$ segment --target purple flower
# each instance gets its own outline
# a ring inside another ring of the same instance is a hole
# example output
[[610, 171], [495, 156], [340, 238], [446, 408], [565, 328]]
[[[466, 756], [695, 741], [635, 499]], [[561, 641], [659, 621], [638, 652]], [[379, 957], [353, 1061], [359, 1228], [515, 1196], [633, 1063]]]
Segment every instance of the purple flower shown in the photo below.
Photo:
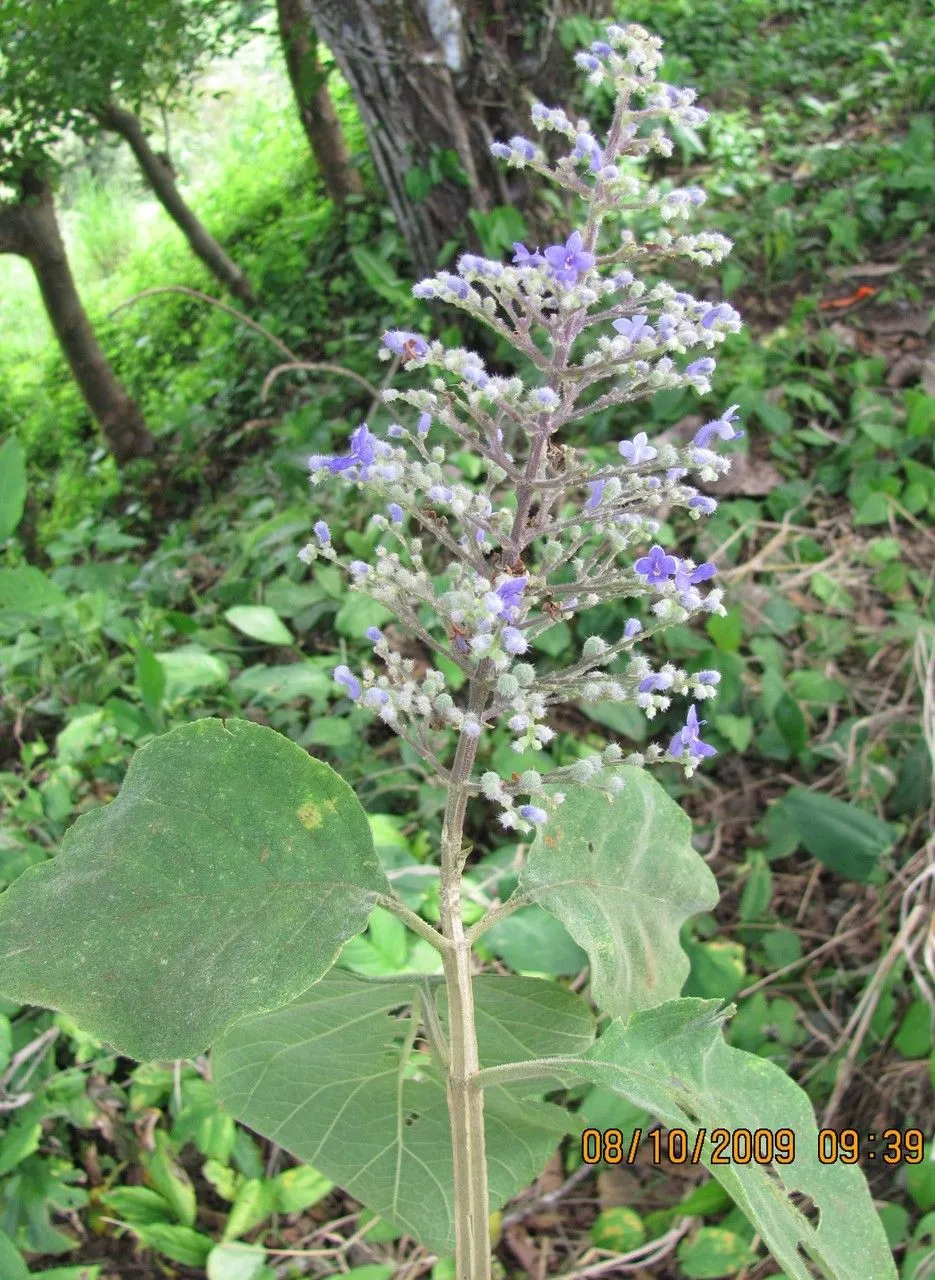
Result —
[[544, 824], [547, 820], [548, 816], [547, 811], [531, 804], [519, 805], [519, 814], [526, 820], [536, 825]]
[[376, 688], [371, 688], [365, 694], [363, 700], [364, 704], [372, 708], [384, 707], [389, 701], [389, 694], [384, 690]]
[[735, 314], [734, 309], [728, 304], [722, 303], [711, 307], [705, 314], [702, 320], [702, 326], [709, 330], [718, 319], [729, 319]]
[[400, 423], [393, 423], [387, 429], [387, 434], [389, 438], [397, 439], [402, 438], [405, 434], [405, 430]]
[[417, 430], [419, 436], [423, 437], [428, 434], [431, 424], [431, 415], [427, 412], [423, 412], [418, 419]]
[[453, 491], [449, 487], [437, 484], [430, 486], [428, 491], [428, 495], [433, 501], [440, 502], [446, 502], [451, 500], [453, 496]]
[[537, 267], [545, 264], [545, 260], [538, 248], [532, 252], [527, 249], [525, 245], [520, 242], [513, 242], [514, 254], [512, 260], [513, 264], [524, 267]]
[[496, 157], [505, 160], [509, 160], [512, 156], [512, 150], [508, 145], [498, 141], [496, 141], [490, 144], [490, 152]]
[[699, 721], [695, 707], [691, 706], [688, 712], [685, 726], [674, 735], [669, 748], [669, 753], [675, 757], [681, 757], [687, 753], [691, 757], [709, 757], [717, 754], [716, 749], [702, 741], [699, 735], [700, 727], [707, 721]]
[[442, 282], [445, 287], [456, 295], [459, 299], [463, 300], [467, 298], [469, 293], [469, 287], [467, 283], [455, 275], [446, 274], [442, 278]]
[[348, 696], [355, 700], [360, 699], [362, 688], [360, 682], [352, 673], [348, 667], [342, 664], [336, 667], [333, 672], [333, 679], [339, 684], [346, 689]]
[[684, 371], [685, 375], [690, 378], [702, 378], [707, 379], [714, 370], [716, 366], [716, 362], [709, 357], [705, 357], [689, 364]]
[[639, 619], [629, 618], [625, 624], [623, 634], [626, 639], [633, 639], [642, 629], [642, 624]]
[[618, 452], [632, 465], [639, 465], [653, 460], [657, 455], [657, 450], [648, 444], [647, 434], [643, 432], [638, 432], [632, 441], [623, 441], [618, 444]]
[[696, 585], [716, 575], [717, 569], [713, 563], [707, 562], [700, 565], [690, 573], [683, 562], [679, 562], [675, 574], [675, 584], [680, 592], [687, 592], [691, 586]]
[[588, 482], [589, 497], [585, 505], [585, 510], [595, 510], [601, 503], [606, 482], [603, 478]]
[[535, 147], [531, 141], [520, 135], [515, 135], [510, 140], [510, 146], [514, 152], [519, 153], [525, 160], [530, 161], [534, 159], [535, 155]]
[[605, 57], [609, 56], [612, 52], [612, 48], [607, 42], [601, 41], [593, 41], [590, 47], [592, 53]]
[[582, 69], [590, 72], [597, 71], [601, 65], [600, 60], [592, 54], [582, 51], [576, 54], [574, 60], [576, 64]]
[[615, 289], [621, 289], [632, 284], [634, 280], [634, 276], [632, 272], [625, 270], [615, 274], [611, 279]]
[[369, 626], [365, 632], [365, 637], [375, 645], [380, 643], [384, 638], [383, 632], [377, 626]]
[[700, 510], [703, 514], [708, 515], [712, 514], [717, 508], [718, 503], [714, 499], [704, 495], [696, 495], [689, 500], [688, 507]]
[[349, 441], [350, 449], [347, 455], [310, 459], [310, 466], [315, 463], [315, 469], [323, 467], [335, 474], [357, 466], [362, 467], [362, 475], [366, 476], [366, 469], [374, 462], [376, 455], [376, 439], [370, 431], [366, 423], [362, 423], [351, 435]]
[[584, 273], [594, 266], [595, 256], [591, 253], [584, 251], [581, 233], [576, 230], [569, 236], [564, 245], [553, 245], [546, 248], [544, 256], [550, 267], [554, 277], [563, 284], [571, 286], [576, 285], [579, 274]]
[[528, 576], [509, 578], [496, 587], [495, 593], [502, 603], [502, 613], [508, 617], [515, 617], [516, 612], [521, 608], [523, 593], [528, 583]]
[[403, 520], [403, 511], [400, 505], [396, 503], [390, 503], [387, 508], [388, 513], [393, 523], [397, 524], [401, 524]]
[[603, 155], [599, 146], [594, 138], [589, 133], [579, 133], [576, 138], [576, 143], [571, 155], [574, 160], [589, 159], [591, 171], [596, 173], [603, 165]]
[[706, 669], [695, 673], [695, 678], [699, 681], [705, 684], [719, 684], [721, 679], [721, 673], [715, 670]]
[[689, 473], [688, 472], [687, 468], [674, 467], [666, 471], [666, 478], [671, 484], [680, 480]]
[[655, 673], [641, 681], [639, 685], [639, 693], [653, 692], [670, 688], [673, 682], [672, 676], [661, 673]]
[[323, 548], [331, 542], [331, 535], [329, 527], [325, 521], [319, 520], [314, 524], [313, 529], [316, 537]]
[[655, 586], [664, 582], [678, 571], [679, 563], [674, 556], [668, 554], [657, 544], [650, 549], [649, 554], [637, 560], [634, 566], [635, 571], [646, 579], [647, 584]]
[[428, 345], [423, 337], [409, 331], [386, 331], [383, 335], [382, 340], [387, 349], [398, 355], [404, 356], [407, 361], [422, 357], [427, 353]]
[[525, 653], [528, 647], [528, 643], [522, 632], [515, 628], [509, 626], [504, 628], [501, 637], [502, 646], [506, 652], [515, 655]]
[[712, 437], [716, 436], [723, 440], [728, 441], [742, 437], [744, 433], [734, 429], [733, 424], [736, 419], [739, 406], [735, 404], [729, 407], [718, 419], [712, 420], [700, 427], [693, 438], [693, 443], [700, 448], [708, 448]]
[[350, 562], [349, 569], [352, 575], [356, 579], [361, 579], [367, 576], [371, 570], [371, 566], [365, 562], [360, 560], [355, 560]]
[[644, 314], [638, 314], [628, 318], [619, 318], [613, 322], [613, 328], [632, 343], [637, 342], [644, 338], [651, 338], [655, 336], [655, 330], [647, 324], [648, 315]]

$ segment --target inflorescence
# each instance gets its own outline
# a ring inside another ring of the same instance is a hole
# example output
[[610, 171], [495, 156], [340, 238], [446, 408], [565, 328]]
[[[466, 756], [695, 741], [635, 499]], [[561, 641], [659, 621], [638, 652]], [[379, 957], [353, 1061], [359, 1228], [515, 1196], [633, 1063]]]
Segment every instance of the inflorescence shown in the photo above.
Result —
[[[372, 521], [385, 532], [374, 563], [350, 561], [351, 585], [384, 604], [430, 652], [459, 668], [469, 682], [470, 706], [457, 702], [441, 669], [419, 672], [375, 626], [366, 632], [379, 666], [337, 667], [333, 677], [349, 697], [372, 709], [445, 777], [438, 730], [450, 729], [476, 739], [501, 720], [510, 727], [515, 751], [540, 750], [553, 738], [548, 709], [567, 701], [634, 702], [652, 719], [677, 697], [713, 698], [720, 678], [716, 670], [689, 674], [668, 662], [656, 670], [639, 646], [656, 632], [700, 613], [724, 614], [715, 565], [680, 558], [654, 542], [662, 512], [682, 506], [694, 520], [710, 515], [718, 505], [690, 482], [713, 482], [730, 468], [718, 445], [739, 437], [735, 405], [699, 428], [687, 445], [652, 444], [644, 430], [618, 444], [614, 461], [596, 467], [559, 440], [562, 429], [598, 411], [685, 386], [707, 394], [716, 364], [710, 353], [741, 323], [730, 304], [701, 301], [662, 282], [648, 288], [632, 270], [639, 261], [685, 257], [706, 266], [721, 261], [732, 245], [718, 233], [675, 234], [664, 227], [643, 244], [620, 222], [629, 211], [655, 210], [662, 224], [688, 214], [704, 201], [697, 187], [663, 192], [636, 177], [634, 159], [672, 152], [665, 121], [694, 127], [706, 120], [691, 91], [656, 82], [661, 42], [639, 26], [613, 26], [575, 60], [594, 83], [613, 81], [618, 101], [608, 136], [600, 143], [589, 123], [537, 102], [531, 112], [534, 128], [563, 136], [571, 149], [554, 162], [538, 144], [520, 135], [490, 148], [510, 165], [531, 170], [584, 200], [585, 222], [561, 243], [533, 249], [517, 242], [509, 264], [471, 254], [413, 287], [415, 297], [445, 301], [494, 330], [532, 366], [534, 383], [490, 373], [479, 355], [402, 329], [384, 333], [381, 354], [427, 376], [422, 390], [384, 390], [383, 400], [413, 409], [414, 426], [395, 421], [381, 439], [364, 423], [352, 433], [345, 453], [309, 459], [313, 485], [341, 475], [384, 505]], [[617, 744], [553, 772], [483, 773], [473, 788], [500, 807], [503, 826], [527, 831], [545, 821], [564, 795], [548, 784], [580, 783], [617, 791], [623, 782], [614, 765], [678, 760], [688, 775], [715, 749], [703, 741], [695, 705], [671, 742], [626, 755]], [[540, 672], [525, 656], [541, 632], [585, 610], [615, 598], [645, 599], [644, 619], [630, 618], [613, 641], [592, 635], [570, 667]], [[339, 561], [327, 524], [320, 519], [300, 558]], [[482, 480], [469, 485], [448, 458], [452, 445], [480, 460]]]

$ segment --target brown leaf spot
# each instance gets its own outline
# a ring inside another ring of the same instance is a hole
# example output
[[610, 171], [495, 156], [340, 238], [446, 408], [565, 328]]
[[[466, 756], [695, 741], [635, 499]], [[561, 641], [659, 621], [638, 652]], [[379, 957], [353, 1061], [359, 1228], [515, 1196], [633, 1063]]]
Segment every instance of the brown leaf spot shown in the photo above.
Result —
[[323, 820], [321, 809], [317, 803], [311, 800], [307, 800], [296, 812], [299, 820], [307, 830], [314, 830], [320, 826]]

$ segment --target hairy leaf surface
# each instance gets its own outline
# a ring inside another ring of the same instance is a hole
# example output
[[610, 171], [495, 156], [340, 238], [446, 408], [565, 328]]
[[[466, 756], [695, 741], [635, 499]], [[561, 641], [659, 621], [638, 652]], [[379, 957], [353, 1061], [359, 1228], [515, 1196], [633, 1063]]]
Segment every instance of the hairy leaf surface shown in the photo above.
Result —
[[691, 821], [645, 769], [627, 767], [620, 770], [626, 786], [612, 801], [599, 791], [582, 788], [573, 789], [549, 825], [537, 833], [520, 880], [520, 888], [558, 918], [590, 958], [592, 998], [603, 1011], [620, 1016], [676, 998], [689, 972], [689, 962], [679, 943], [680, 927], [689, 916], [713, 907], [719, 898], [715, 878], [691, 844]]
[[[452, 1152], [444, 1076], [430, 1056], [413, 1045], [422, 1000], [442, 1004], [443, 987], [440, 978], [370, 980], [335, 970], [287, 1008], [239, 1024], [214, 1048], [212, 1059], [220, 1099], [240, 1120], [317, 1168], [378, 1214], [443, 1254], [454, 1251]], [[542, 980], [488, 975], [475, 980], [479, 1052], [483, 1067], [521, 1058], [580, 1053], [593, 1041], [593, 1020], [587, 1006], [574, 994]], [[538, 1099], [543, 1091], [526, 1084], [486, 1090], [485, 1116], [492, 1208], [500, 1205], [540, 1172], [561, 1138], [576, 1123], [570, 1114]]]
[[0, 991], [14, 999], [65, 1010], [87, 1031], [137, 1059], [189, 1057], [201, 1052], [239, 1018], [286, 1004], [327, 972], [345, 940], [364, 929], [376, 896], [389, 888], [374, 851], [367, 817], [350, 788], [334, 771], [276, 732], [247, 721], [204, 719], [172, 731], [142, 748], [132, 759], [118, 799], [81, 817], [68, 832], [59, 856], [24, 873], [0, 898]]
[[[612, 1023], [585, 1057], [579, 1073], [587, 1080], [616, 1092], [657, 1115], [667, 1126], [686, 1129], [691, 1150], [700, 1129], [706, 1130], [702, 1159], [756, 1228], [790, 1280], [811, 1280], [802, 1254], [812, 1259], [830, 1280], [895, 1280], [896, 1273], [888, 1243], [860, 1168], [841, 1164], [822, 1165], [818, 1159], [818, 1131], [809, 1097], [775, 1063], [727, 1045], [720, 1027], [726, 1015], [719, 1002], [683, 998]], [[786, 1165], [731, 1162], [731, 1142], [726, 1149], [727, 1163], [712, 1163], [711, 1131], [720, 1128], [732, 1135], [738, 1130], [791, 1130], [794, 1136], [794, 1162]], [[818, 1213], [817, 1225], [788, 1198], [793, 1191], [810, 1198]]]

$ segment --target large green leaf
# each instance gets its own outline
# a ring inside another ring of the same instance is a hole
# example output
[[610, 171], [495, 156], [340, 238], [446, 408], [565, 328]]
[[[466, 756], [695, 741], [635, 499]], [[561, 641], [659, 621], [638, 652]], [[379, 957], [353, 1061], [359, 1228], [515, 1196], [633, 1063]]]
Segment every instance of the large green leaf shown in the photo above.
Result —
[[595, 789], [575, 788], [546, 827], [537, 833], [520, 880], [520, 888], [555, 915], [588, 955], [591, 966], [591, 991], [597, 1006], [609, 1013], [622, 1016], [678, 996], [690, 966], [679, 942], [679, 928], [689, 916], [712, 907], [718, 900], [716, 880], [701, 857], [692, 849], [690, 820], [645, 769], [622, 768], [625, 787], [613, 800]]
[[[669, 1002], [612, 1023], [578, 1066], [582, 1077], [616, 1092], [657, 1115], [667, 1126], [685, 1129], [692, 1148], [700, 1129], [707, 1133], [701, 1157], [756, 1228], [790, 1280], [811, 1280], [803, 1258], [811, 1258], [831, 1280], [895, 1280], [896, 1272], [883, 1228], [875, 1211], [864, 1176], [856, 1166], [821, 1164], [818, 1159], [818, 1130], [808, 1097], [775, 1063], [727, 1045], [720, 1029], [726, 1015], [718, 1002], [688, 998]], [[711, 1130], [720, 1128], [727, 1132], [790, 1129], [794, 1136], [794, 1160], [791, 1164], [711, 1163]], [[793, 1191], [810, 1198], [819, 1216], [815, 1224], [789, 1198]]]
[[867, 811], [839, 799], [801, 787], [792, 787], [777, 803], [771, 812], [774, 821], [779, 821], [792, 830], [809, 853], [838, 874], [857, 881], [865, 881], [875, 870], [881, 857], [893, 846], [897, 833], [893, 826]]
[[15, 437], [9, 437], [0, 448], [0, 542], [5, 541], [15, 531], [23, 514], [26, 495], [26, 479], [25, 456], [22, 446]]
[[294, 643], [293, 636], [274, 609], [263, 605], [242, 605], [229, 608], [223, 616], [234, 627], [250, 638], [275, 646], [286, 646]]
[[0, 569], [0, 612], [21, 616], [38, 616], [48, 607], [62, 604], [66, 597], [60, 587], [34, 566], [26, 565], [15, 568]]
[[77, 819], [57, 857], [24, 873], [0, 898], [0, 990], [14, 999], [65, 1010], [88, 1032], [139, 1059], [189, 1057], [203, 1050], [239, 1018], [284, 1005], [319, 979], [333, 962], [343, 942], [364, 928], [376, 896], [389, 888], [375, 854], [366, 815], [347, 784], [329, 768], [274, 731], [246, 721], [204, 719], [177, 729], [143, 747], [132, 759], [118, 799]]
[[[366, 979], [335, 970], [288, 1008], [240, 1023], [216, 1046], [211, 1057], [220, 1100], [237, 1118], [317, 1168], [378, 1214], [442, 1254], [454, 1249], [452, 1156], [445, 1081], [428, 1054], [413, 1050], [413, 1034], [422, 1001], [437, 1000], [444, 1017], [441, 979]], [[593, 1040], [593, 1021], [587, 1006], [574, 994], [542, 980], [486, 975], [474, 981], [481, 1065], [497, 1065], [513, 1059], [582, 1052]], [[530, 1085], [488, 1089], [484, 1099], [491, 1207], [497, 1207], [537, 1175], [575, 1119], [561, 1109], [539, 1101]]]

